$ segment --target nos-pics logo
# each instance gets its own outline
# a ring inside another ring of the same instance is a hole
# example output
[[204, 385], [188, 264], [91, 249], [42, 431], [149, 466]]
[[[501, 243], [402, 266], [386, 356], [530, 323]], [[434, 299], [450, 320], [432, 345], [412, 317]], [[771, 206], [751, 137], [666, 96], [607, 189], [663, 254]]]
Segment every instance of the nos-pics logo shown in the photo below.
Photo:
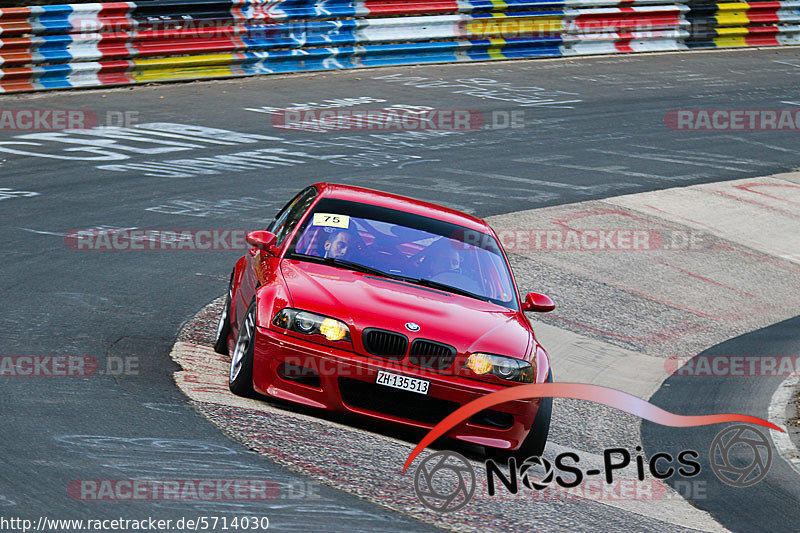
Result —
[[[749, 425], [737, 424], [726, 428], [718, 433], [713, 440], [709, 450], [709, 460], [712, 470], [718, 479], [728, 485], [741, 488], [755, 485], [767, 475], [773, 458], [769, 439], [765, 434]], [[421, 503], [428, 508], [443, 513], [456, 511], [466, 506], [476, 493], [477, 479], [475, 470], [468, 460], [458, 453], [447, 451], [440, 451], [427, 456], [420, 464], [415, 473], [414, 480], [415, 491]], [[517, 465], [514, 459], [509, 459], [508, 468], [516, 470], [512, 478], [531, 490], [541, 491], [550, 486], [553, 481], [562, 484], [560, 476], [556, 476], [553, 465], [544, 458], [532, 457]], [[619, 448], [604, 451], [604, 472], [607, 483], [613, 478], [613, 470], [627, 467], [630, 463], [631, 455]], [[676, 473], [675, 468], [665, 466], [674, 459], [670, 454], [658, 453], [653, 455], [648, 466], [650, 474], [657, 479], [667, 479]], [[700, 473], [700, 464], [693, 460], [700, 455], [691, 449], [678, 454], [678, 471], [688, 478]], [[490, 496], [494, 494], [494, 476], [503, 476], [494, 461], [486, 461], [487, 483]], [[578, 470], [577, 454], [567, 451], [575, 463], [565, 470], [572, 475], [579, 474], [580, 480], [586, 475], [602, 474], [600, 469]], [[533, 467], [545, 470], [540, 480], [529, 477], [527, 471]], [[609, 457], [622, 451], [626, 453], [622, 461], [614, 463]], [[502, 484], [515, 493], [517, 484], [503, 480]], [[644, 466], [637, 461], [640, 479], [644, 479]], [[560, 459], [556, 457], [556, 465], [562, 465]], [[574, 481], [564, 486], [575, 485]]]

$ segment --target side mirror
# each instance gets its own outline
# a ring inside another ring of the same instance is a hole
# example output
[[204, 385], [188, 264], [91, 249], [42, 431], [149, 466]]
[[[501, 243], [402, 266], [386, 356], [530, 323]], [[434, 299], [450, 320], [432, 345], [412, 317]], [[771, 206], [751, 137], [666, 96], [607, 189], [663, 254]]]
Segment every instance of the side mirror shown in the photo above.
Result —
[[546, 295], [534, 292], [532, 292], [527, 294], [523, 306], [523, 311], [536, 312], [549, 312], [555, 309], [555, 303]]
[[271, 255], [277, 255], [278, 249], [274, 246], [277, 239], [275, 234], [272, 232], [261, 230], [251, 232], [245, 237], [248, 244]]

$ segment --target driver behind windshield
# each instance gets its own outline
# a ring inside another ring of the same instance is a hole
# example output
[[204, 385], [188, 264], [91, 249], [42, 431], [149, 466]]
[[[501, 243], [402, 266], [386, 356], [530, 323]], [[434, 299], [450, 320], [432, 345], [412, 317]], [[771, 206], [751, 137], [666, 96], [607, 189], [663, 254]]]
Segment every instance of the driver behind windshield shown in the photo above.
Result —
[[429, 276], [435, 276], [442, 273], [449, 272], [461, 273], [461, 268], [462, 258], [458, 251], [449, 246], [441, 251], [439, 255], [434, 255], [431, 259], [432, 262]]
[[345, 230], [339, 230], [339, 231], [332, 233], [326, 240], [324, 244], [324, 258], [336, 258], [345, 259], [351, 254], [347, 253], [355, 248], [353, 242], [353, 236]]
[[[301, 228], [296, 232], [290, 258], [335, 264], [339, 261], [355, 264], [352, 269], [423, 285], [429, 282], [438, 284], [440, 290], [456, 289], [480, 299], [510, 308], [516, 307], [508, 269], [502, 253], [491, 236], [481, 234], [480, 242], [489, 241], [489, 247], [474, 243], [465, 235], [466, 229], [450, 223], [381, 206], [361, 204], [347, 200], [323, 198]], [[339, 263], [340, 268], [350, 268]]]

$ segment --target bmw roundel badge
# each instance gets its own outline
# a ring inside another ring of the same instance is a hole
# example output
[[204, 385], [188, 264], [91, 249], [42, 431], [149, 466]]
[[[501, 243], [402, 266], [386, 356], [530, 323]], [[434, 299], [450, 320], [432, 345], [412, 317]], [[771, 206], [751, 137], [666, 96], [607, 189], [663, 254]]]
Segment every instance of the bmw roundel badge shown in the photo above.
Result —
[[416, 332], [420, 330], [421, 329], [419, 325], [413, 322], [409, 322], [405, 324], [406, 329], [412, 332]]

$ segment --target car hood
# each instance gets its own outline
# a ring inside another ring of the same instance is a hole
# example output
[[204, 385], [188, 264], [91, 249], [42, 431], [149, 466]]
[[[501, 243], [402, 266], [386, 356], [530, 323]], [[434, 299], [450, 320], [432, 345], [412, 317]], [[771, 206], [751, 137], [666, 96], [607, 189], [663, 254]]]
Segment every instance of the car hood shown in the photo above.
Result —
[[[281, 269], [294, 307], [341, 319], [351, 327], [356, 349], [361, 352], [360, 333], [364, 328], [373, 327], [402, 333], [411, 340], [422, 338], [453, 345], [459, 353], [482, 351], [519, 357], [525, 357], [531, 338], [531, 331], [520, 320], [521, 314], [504, 307], [472, 298], [322, 264], [292, 260], [283, 260]], [[404, 325], [410, 322], [420, 325], [419, 332], [411, 332]]]

